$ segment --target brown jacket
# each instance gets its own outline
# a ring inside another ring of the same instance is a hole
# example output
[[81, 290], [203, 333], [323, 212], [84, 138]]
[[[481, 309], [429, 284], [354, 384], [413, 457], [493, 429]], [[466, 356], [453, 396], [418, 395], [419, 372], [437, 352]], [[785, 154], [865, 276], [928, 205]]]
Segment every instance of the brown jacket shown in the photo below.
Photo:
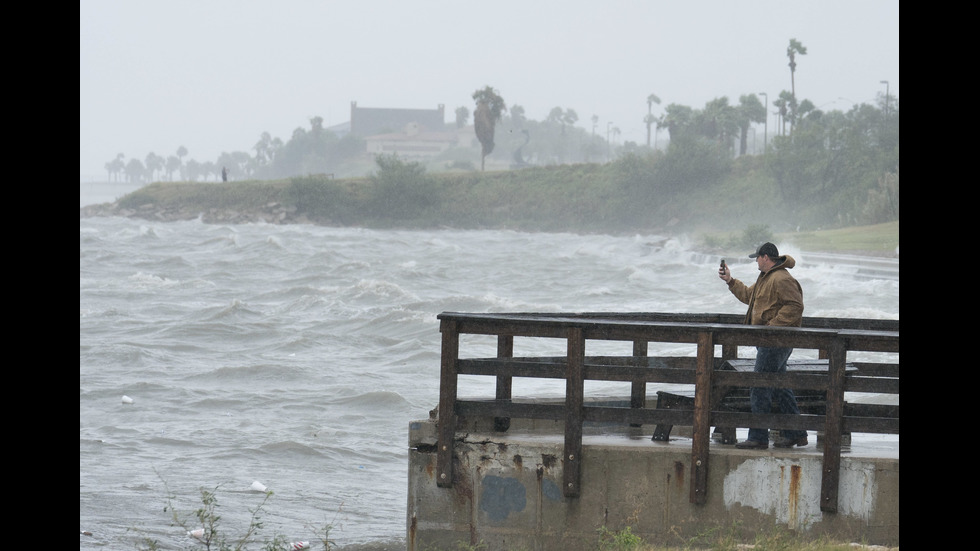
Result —
[[802, 289], [799, 282], [787, 271], [795, 266], [795, 261], [790, 255], [784, 255], [784, 260], [765, 273], [760, 273], [753, 286], [748, 286], [733, 277], [728, 284], [729, 289], [738, 300], [749, 305], [745, 320], [745, 324], [781, 326], [801, 326], [804, 307]]

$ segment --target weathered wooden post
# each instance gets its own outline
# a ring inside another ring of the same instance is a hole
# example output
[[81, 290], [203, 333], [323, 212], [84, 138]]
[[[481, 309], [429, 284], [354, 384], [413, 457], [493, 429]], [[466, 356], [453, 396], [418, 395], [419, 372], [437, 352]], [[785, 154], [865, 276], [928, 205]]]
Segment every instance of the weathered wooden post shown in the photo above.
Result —
[[[646, 381], [633, 381], [631, 384], [631, 391], [630, 404], [633, 409], [646, 409]], [[649, 363], [647, 356], [648, 352], [648, 341], [644, 340], [634, 340], [632, 353], [633, 359], [633, 365], [636, 367], [646, 367]], [[636, 427], [642, 426], [639, 424], [631, 424], [631, 426]]]
[[457, 366], [459, 346], [459, 337], [457, 321], [445, 321], [441, 322], [442, 342], [440, 378], [440, 392], [438, 422], [437, 479], [438, 487], [453, 487], [453, 446], [456, 421], [455, 404], [457, 396]]
[[[509, 402], [512, 397], [512, 376], [508, 375], [496, 375], [496, 392], [495, 396], [498, 401], [504, 400]], [[513, 335], [498, 335], [497, 340], [497, 358], [513, 358]], [[501, 432], [508, 431], [510, 424], [510, 418], [498, 417], [494, 417], [494, 430]]]
[[584, 381], [583, 377], [585, 346], [582, 328], [570, 328], [567, 335], [567, 358], [565, 404], [565, 430], [563, 461], [563, 492], [565, 497], [578, 497], [580, 493], [583, 413], [584, 399]]
[[697, 359], [695, 383], [694, 414], [692, 432], [693, 439], [692, 448], [692, 481], [690, 499], [690, 503], [701, 504], [706, 503], [710, 432], [712, 375], [714, 360], [714, 351], [713, 334], [709, 332], [699, 332], [697, 339]]
[[843, 425], [843, 412], [846, 360], [846, 351], [842, 337], [838, 337], [833, 340], [828, 351], [829, 361], [829, 378], [826, 398], [825, 427], [823, 442], [824, 448], [820, 509], [824, 512], [837, 513], [838, 503], [839, 472], [841, 460], [841, 444]]

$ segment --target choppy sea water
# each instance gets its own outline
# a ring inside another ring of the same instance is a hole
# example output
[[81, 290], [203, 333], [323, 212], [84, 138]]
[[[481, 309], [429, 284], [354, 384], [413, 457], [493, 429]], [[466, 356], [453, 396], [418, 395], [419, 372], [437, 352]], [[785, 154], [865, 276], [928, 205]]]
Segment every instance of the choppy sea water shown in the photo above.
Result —
[[[201, 490], [215, 492], [223, 527], [230, 535], [241, 534], [264, 495], [250, 487], [257, 481], [273, 493], [260, 509], [261, 536], [283, 535], [289, 541], [315, 541], [329, 525], [329, 537], [341, 549], [405, 549], [408, 423], [425, 417], [438, 403], [440, 336], [437, 315], [442, 312], [745, 312], [716, 275], [718, 258], [697, 252], [684, 238], [658, 235], [590, 236], [493, 231], [382, 231], [297, 225], [211, 225], [196, 221], [161, 223], [110, 217], [80, 219], [80, 530], [80, 549], [134, 549], [146, 537], [169, 549], [191, 547], [193, 540], [171, 521], [174, 510], [183, 519], [201, 507]], [[796, 256], [808, 316], [899, 319], [898, 277], [869, 277], [786, 245], [782, 251]], [[753, 261], [728, 258], [734, 276], [751, 281], [756, 273]], [[460, 395], [489, 395], [493, 382], [462, 380]]]

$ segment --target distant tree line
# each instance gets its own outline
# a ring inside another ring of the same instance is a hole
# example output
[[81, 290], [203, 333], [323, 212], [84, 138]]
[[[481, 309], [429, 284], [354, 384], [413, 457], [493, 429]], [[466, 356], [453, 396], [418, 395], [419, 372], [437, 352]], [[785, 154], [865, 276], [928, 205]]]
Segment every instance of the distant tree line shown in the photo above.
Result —
[[[732, 177], [733, 161], [744, 156], [756, 159], [755, 165], [776, 183], [776, 191], [782, 201], [806, 201], [834, 196], [841, 205], [863, 198], [870, 188], [889, 195], [886, 175], [898, 173], [900, 112], [898, 98], [879, 95], [876, 105], [856, 104], [847, 111], [818, 109], [808, 100], [775, 105], [776, 114], [782, 111], [767, 147], [749, 147], [748, 131], [765, 118], [764, 108], [755, 94], [743, 95], [735, 106], [726, 97], [716, 98], [700, 109], [670, 103], [651, 125], [666, 134], [650, 145], [631, 142], [615, 143], [617, 129], [609, 128], [610, 140], [596, 133], [594, 115], [592, 131], [575, 125], [580, 121], [575, 110], [555, 106], [544, 121], [526, 119], [522, 105], [514, 104], [496, 122], [495, 145], [486, 157], [515, 168], [623, 161], [617, 164], [621, 189], [630, 202], [637, 205], [680, 189], [704, 189]], [[356, 167], [356, 176], [369, 176], [377, 166], [374, 159], [365, 159], [363, 140], [350, 135], [340, 137], [322, 127], [322, 119], [314, 116], [309, 129], [297, 128], [286, 143], [264, 131], [250, 155], [244, 152], [223, 153], [215, 161], [197, 162], [183, 146], [167, 158], [151, 153], [142, 160], [119, 155], [105, 165], [111, 180], [145, 182], [158, 180], [219, 181], [222, 167], [227, 167], [233, 180], [272, 180], [317, 174], [353, 175], [352, 168], [344, 174], [344, 166]], [[435, 172], [451, 167], [478, 170], [479, 157], [460, 163], [451, 149], [436, 162], [419, 163], [420, 168]], [[455, 124], [465, 124], [469, 111], [460, 107]]]
[[[654, 93], [646, 97], [647, 143], [617, 142], [620, 131], [609, 122], [599, 129], [597, 115], [591, 115], [591, 128], [578, 127], [579, 115], [573, 108], [554, 107], [543, 121], [530, 120], [519, 103], [507, 107], [499, 92], [490, 86], [474, 91], [474, 130], [481, 146], [479, 153], [469, 147], [453, 148], [426, 162], [410, 162], [384, 155], [367, 159], [364, 140], [349, 134], [341, 137], [323, 128], [323, 118], [312, 117], [309, 129], [297, 127], [287, 142], [263, 132], [250, 154], [245, 152], [222, 153], [215, 161], [200, 162], [188, 158], [185, 146], [166, 158], [150, 153], [142, 160], [119, 155], [105, 164], [109, 177], [141, 183], [158, 179], [190, 181], [217, 179], [225, 166], [235, 180], [273, 180], [307, 178], [293, 188], [304, 199], [297, 204], [329, 210], [355, 199], [337, 186], [324, 195], [319, 177], [368, 177], [373, 185], [370, 200], [357, 207], [366, 215], [406, 220], [419, 217], [421, 212], [446, 214], [447, 187], [435, 185], [428, 172], [476, 172], [489, 159], [514, 171], [566, 165], [596, 165], [597, 171], [575, 169], [571, 174], [593, 180], [594, 192], [584, 192], [587, 202], [602, 201], [627, 223], [649, 217], [652, 211], [667, 217], [680, 208], [681, 197], [723, 192], [731, 195], [733, 186], [757, 196], [758, 216], [770, 216], [777, 205], [785, 207], [782, 218], [820, 223], [831, 220], [840, 225], [898, 220], [899, 126], [899, 98], [879, 93], [874, 104], [854, 104], [847, 110], [823, 111], [807, 99], [798, 101], [794, 82], [798, 56], [807, 55], [807, 48], [792, 38], [785, 52], [789, 61], [791, 89], [764, 104], [756, 94], [741, 95], [735, 105], [726, 96], [711, 100], [699, 109], [671, 102], [655, 117], [652, 105], [662, 103]], [[459, 106], [449, 127], [463, 128], [469, 123], [470, 108]], [[529, 183], [552, 186], [551, 176], [520, 172]], [[766, 123], [761, 148], [756, 147], [759, 124]], [[777, 116], [769, 140], [768, 114]], [[538, 192], [527, 185], [520, 194], [526, 197]], [[666, 134], [661, 146], [660, 130]]]
[[104, 165], [110, 181], [148, 182], [160, 180], [204, 181], [219, 180], [222, 168], [226, 168], [233, 179], [271, 180], [306, 174], [331, 173], [341, 162], [363, 158], [364, 141], [351, 135], [339, 137], [334, 133], [323, 128], [323, 117], [311, 117], [309, 130], [299, 127], [294, 130], [290, 139], [286, 143], [264, 131], [252, 149], [253, 155], [243, 151], [223, 152], [213, 161], [198, 161], [192, 158], [184, 159], [188, 154], [186, 147], [180, 146], [174, 154], [165, 158], [153, 152], [148, 153], [144, 159], [132, 158], [127, 161], [122, 153]]
[[[402, 160], [396, 155], [378, 155], [367, 181], [327, 179], [315, 176], [290, 178], [290, 203], [311, 220], [354, 225], [416, 227], [518, 227], [526, 229], [568, 231], [569, 227], [592, 231], [667, 226], [673, 219], [690, 227], [706, 223], [716, 227], [775, 226], [783, 230], [875, 224], [899, 219], [898, 101], [882, 96], [878, 107], [862, 103], [846, 111], [823, 112], [804, 100], [796, 108], [785, 135], [779, 131], [765, 154], [739, 154], [735, 144], [744, 140], [746, 120], [758, 115], [759, 104], [750, 97], [742, 97], [738, 106], [729, 105], [726, 97], [709, 102], [702, 110], [671, 104], [658, 122], [671, 136], [663, 151], [640, 145], [621, 146], [611, 162], [562, 162], [487, 172], [477, 170], [428, 172], [423, 162]], [[515, 104], [499, 129], [518, 124], [560, 137], [563, 121], [570, 144], [576, 136], [572, 110], [555, 109], [547, 120], [539, 122], [516, 119], [523, 111]], [[534, 159], [546, 154], [571, 154], [571, 148], [529, 148]], [[589, 154], [587, 135], [579, 135], [580, 154]], [[499, 132], [507, 141], [512, 132]]]

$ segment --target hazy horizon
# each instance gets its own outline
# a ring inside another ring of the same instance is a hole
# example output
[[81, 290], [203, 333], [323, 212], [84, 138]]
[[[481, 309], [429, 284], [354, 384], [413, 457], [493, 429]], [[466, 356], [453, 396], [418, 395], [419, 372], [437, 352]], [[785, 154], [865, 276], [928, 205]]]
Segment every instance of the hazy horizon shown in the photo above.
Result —
[[[735, 105], [740, 95], [767, 93], [770, 113], [780, 92], [792, 88], [786, 50], [791, 37], [806, 46], [808, 54], [796, 57], [795, 94], [823, 109], [848, 109], [855, 103], [874, 103], [879, 94], [899, 95], [899, 2], [883, 0], [814, 2], [771, 0], [739, 3], [711, 0], [681, 3], [616, 0], [600, 3], [581, 0], [522, 2], [504, 0], [491, 5], [428, 0], [408, 3], [384, 0], [354, 2], [291, 0], [274, 5], [250, 0], [127, 2], [120, 0], [88, 0], [80, 4], [80, 180], [105, 178], [104, 165], [118, 154], [142, 160], [150, 151], [166, 158], [183, 145], [196, 161], [214, 161], [223, 152], [251, 150], [264, 131], [287, 142], [296, 128], [308, 128], [311, 117], [320, 116], [327, 127], [349, 121], [351, 101], [362, 107], [433, 109], [444, 103], [448, 123], [459, 105], [474, 111], [472, 92], [490, 84], [509, 106], [522, 105], [528, 118], [542, 121], [554, 106], [577, 111], [580, 127], [592, 130], [592, 115], [599, 116], [596, 132], [604, 136], [609, 126], [621, 129], [616, 141], [646, 142], [647, 96], [660, 97], [651, 112], [658, 117], [671, 102], [699, 109], [710, 100], [725, 96]], [[775, 116], [769, 115], [769, 136], [774, 135]]]

